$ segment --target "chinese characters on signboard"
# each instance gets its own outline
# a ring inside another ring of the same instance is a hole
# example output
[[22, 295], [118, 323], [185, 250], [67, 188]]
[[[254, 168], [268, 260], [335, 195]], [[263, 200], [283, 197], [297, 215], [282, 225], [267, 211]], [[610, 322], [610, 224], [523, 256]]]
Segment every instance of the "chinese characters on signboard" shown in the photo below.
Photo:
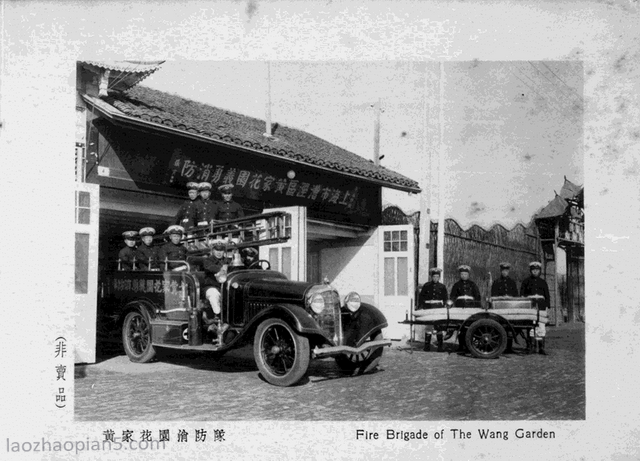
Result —
[[190, 181], [209, 182], [215, 186], [225, 184], [231, 184], [235, 186], [235, 193], [240, 196], [258, 200], [269, 198], [274, 201], [274, 196], [288, 197], [311, 208], [318, 208], [329, 207], [347, 214], [368, 215], [368, 197], [362, 194], [358, 185], [338, 185], [334, 183], [317, 181], [322, 177], [312, 180], [301, 180], [287, 177], [284, 173], [280, 175], [256, 169], [243, 169], [223, 164], [218, 164], [203, 162], [197, 162], [187, 157], [181, 149], [175, 149], [171, 163], [169, 180], [170, 184], [185, 184]]

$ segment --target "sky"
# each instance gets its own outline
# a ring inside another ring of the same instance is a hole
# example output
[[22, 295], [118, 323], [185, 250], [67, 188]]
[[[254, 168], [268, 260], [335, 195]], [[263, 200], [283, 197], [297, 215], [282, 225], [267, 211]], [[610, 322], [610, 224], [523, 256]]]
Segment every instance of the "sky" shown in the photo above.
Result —
[[[579, 61], [530, 62], [524, 61], [486, 62], [475, 61], [437, 63], [439, 62], [353, 61], [320, 62], [210, 61], [168, 61], [141, 84], [163, 91], [258, 118], [265, 119], [268, 66], [271, 78], [271, 121], [307, 131], [368, 159], [373, 159], [374, 131], [374, 102], [381, 101], [380, 146], [381, 164], [419, 182], [424, 196], [385, 189], [383, 197], [384, 204], [395, 204], [408, 213], [429, 207], [435, 220], [441, 202], [446, 218], [453, 218], [465, 228], [477, 224], [487, 228], [498, 222], [509, 229], [519, 222], [528, 223], [535, 212], [548, 203], [561, 188], [564, 176], [576, 184], [583, 184], [582, 110], [583, 68]], [[443, 173], [439, 177], [437, 157], [441, 152]], [[443, 194], [440, 202], [438, 180], [441, 176]]]

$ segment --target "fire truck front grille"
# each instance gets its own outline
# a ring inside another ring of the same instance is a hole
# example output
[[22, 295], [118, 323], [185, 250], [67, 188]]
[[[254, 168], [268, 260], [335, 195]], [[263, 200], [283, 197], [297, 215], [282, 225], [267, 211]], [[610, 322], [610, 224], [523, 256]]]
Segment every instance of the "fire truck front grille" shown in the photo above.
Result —
[[342, 335], [341, 316], [339, 294], [333, 290], [327, 290], [321, 294], [324, 300], [325, 308], [321, 313], [314, 316], [318, 324], [328, 335], [336, 345], [342, 344]]

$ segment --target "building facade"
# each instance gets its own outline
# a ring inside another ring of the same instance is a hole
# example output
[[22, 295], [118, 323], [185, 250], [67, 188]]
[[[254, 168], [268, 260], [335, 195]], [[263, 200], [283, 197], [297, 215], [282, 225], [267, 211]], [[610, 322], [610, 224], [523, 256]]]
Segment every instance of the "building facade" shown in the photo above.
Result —
[[152, 73], [161, 70], [161, 62], [110, 62], [85, 61], [77, 63], [76, 210], [76, 324], [79, 343], [76, 362], [92, 362], [103, 332], [95, 324], [99, 307], [100, 273], [111, 267], [122, 244], [121, 232], [152, 226], [160, 232], [173, 223], [179, 207], [186, 199], [186, 183], [192, 181], [213, 183], [212, 199], [217, 199], [217, 185], [234, 184], [234, 198], [248, 215], [274, 210], [287, 210], [291, 215], [288, 231], [291, 237], [287, 243], [262, 248], [260, 257], [292, 279], [320, 282], [326, 278], [340, 291], [356, 288], [364, 301], [378, 305], [389, 319], [388, 337], [402, 337], [409, 333], [396, 322], [403, 320], [413, 301], [414, 274], [412, 227], [407, 225], [381, 226], [381, 196], [383, 187], [414, 193], [421, 192], [416, 182], [303, 131], [276, 125], [267, 126], [263, 121], [141, 86], [139, 82]]

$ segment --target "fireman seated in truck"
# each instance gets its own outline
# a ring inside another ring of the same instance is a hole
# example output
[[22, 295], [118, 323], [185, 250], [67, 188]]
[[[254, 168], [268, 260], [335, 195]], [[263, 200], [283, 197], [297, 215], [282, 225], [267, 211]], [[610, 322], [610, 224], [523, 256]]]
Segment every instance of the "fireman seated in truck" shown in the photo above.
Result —
[[[204, 260], [203, 265], [205, 275], [202, 290], [212, 309], [214, 318], [210, 318], [206, 311], [203, 312], [203, 322], [209, 326], [209, 331], [216, 333], [220, 339], [228, 326], [220, 322], [221, 306], [221, 294], [222, 284], [226, 281], [228, 269], [229, 261], [225, 256], [225, 251], [226, 245], [223, 240], [210, 238], [209, 241], [212, 248], [212, 255]], [[208, 236], [213, 238], [213, 235]]]
[[252, 247], [248, 247], [241, 250], [244, 268], [249, 269], [258, 259], [258, 250]]
[[136, 240], [138, 235], [138, 231], [127, 231], [122, 234], [126, 246], [119, 251], [118, 259], [119, 261], [119, 270], [132, 270], [136, 268], [143, 256], [136, 247]]
[[160, 259], [160, 248], [154, 245], [153, 239], [156, 232], [154, 228], [150, 227], [145, 227], [140, 229], [139, 233], [142, 243], [138, 248], [138, 250], [141, 254], [141, 259], [139, 269], [144, 270], [158, 270], [159, 266], [158, 264]]
[[164, 232], [167, 234], [170, 241], [163, 245], [160, 252], [161, 263], [167, 260], [172, 262], [167, 263], [167, 270], [180, 271], [187, 269], [187, 265], [179, 262], [180, 261], [186, 261], [187, 249], [181, 242], [184, 234], [184, 229], [178, 225], [172, 225]]

